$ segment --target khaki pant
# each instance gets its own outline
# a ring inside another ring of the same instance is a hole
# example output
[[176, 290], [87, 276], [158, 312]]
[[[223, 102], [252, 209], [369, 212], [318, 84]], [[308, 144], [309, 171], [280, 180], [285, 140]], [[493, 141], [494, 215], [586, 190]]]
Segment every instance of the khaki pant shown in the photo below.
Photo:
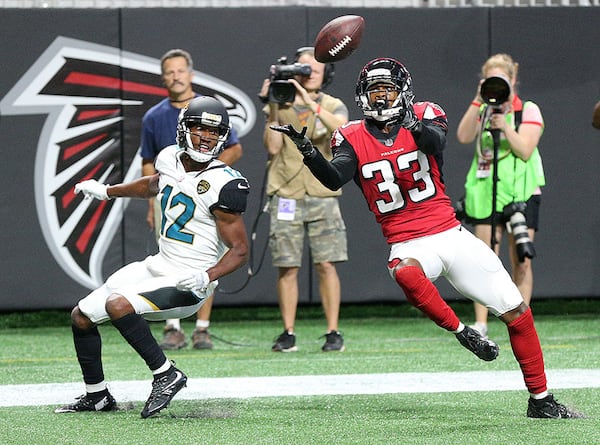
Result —
[[279, 196], [272, 196], [270, 203], [270, 238], [269, 243], [274, 267], [301, 267], [304, 239], [305, 233], [307, 234], [312, 257], [314, 263], [346, 261], [348, 259], [346, 229], [345, 224], [342, 218], [337, 197], [321, 198], [306, 196], [302, 199], [295, 200], [295, 209], [292, 221], [278, 219], [279, 207]]

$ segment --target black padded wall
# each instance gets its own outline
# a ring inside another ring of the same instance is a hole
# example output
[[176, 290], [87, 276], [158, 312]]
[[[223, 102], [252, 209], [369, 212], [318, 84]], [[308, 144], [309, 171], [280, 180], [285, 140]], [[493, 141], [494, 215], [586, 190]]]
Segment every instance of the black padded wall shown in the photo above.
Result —
[[[536, 297], [594, 297], [600, 294], [600, 286], [594, 279], [600, 268], [598, 231], [600, 210], [594, 199], [599, 187], [596, 173], [600, 132], [590, 127], [592, 107], [600, 99], [600, 63], [594, 43], [599, 41], [599, 8], [342, 9], [293, 7], [285, 8], [181, 9], [64, 10], [54, 9], [5, 9], [0, 17], [2, 60], [10, 61], [0, 75], [0, 145], [4, 160], [0, 167], [3, 204], [0, 213], [3, 229], [0, 235], [3, 261], [1, 311], [70, 307], [90, 289], [65, 271], [47, 241], [50, 224], [41, 217], [36, 194], [44, 179], [34, 176], [51, 170], [35, 164], [44, 148], [42, 142], [55, 136], [47, 101], [76, 103], [81, 110], [86, 104], [67, 85], [52, 91], [44, 74], [50, 63], [60, 63], [46, 53], [54, 42], [78, 42], [82, 53], [100, 49], [120, 55], [116, 63], [110, 56], [109, 68], [123, 79], [118, 140], [121, 154], [118, 175], [126, 177], [139, 140], [139, 119], [143, 110], [159, 100], [158, 58], [167, 50], [178, 46], [192, 52], [197, 70], [240, 90], [251, 102], [255, 116], [245, 116], [253, 124], [242, 137], [244, 156], [236, 167], [250, 179], [252, 190], [246, 221], [249, 231], [262, 209], [261, 187], [267, 159], [262, 143], [263, 120], [256, 95], [270, 67], [282, 54], [292, 58], [296, 48], [310, 44], [323, 24], [339, 14], [360, 14], [367, 20], [362, 46], [348, 59], [337, 64], [335, 80], [328, 91], [344, 100], [354, 120], [361, 117], [354, 102], [354, 82], [361, 67], [373, 57], [392, 56], [404, 62], [413, 75], [416, 98], [436, 101], [446, 110], [451, 124], [444, 167], [448, 193], [454, 200], [460, 198], [473, 147], [459, 145], [455, 133], [458, 122], [473, 96], [481, 64], [491, 53], [508, 52], [520, 63], [520, 95], [539, 103], [547, 126], [540, 145], [547, 176], [541, 211], [541, 229], [536, 238], [538, 257], [534, 261]], [[355, 184], [349, 183], [340, 199], [348, 230], [350, 261], [339, 265], [344, 302], [405, 299], [386, 271], [388, 249]], [[102, 278], [123, 264], [153, 253], [155, 246], [145, 222], [146, 202], [130, 202], [99, 260]], [[276, 304], [275, 274], [267, 248], [262, 267], [241, 292], [231, 293], [247, 280], [247, 268], [223, 279], [216, 305], [249, 304]], [[268, 237], [268, 215], [262, 215], [256, 228], [253, 266], [259, 265]], [[301, 273], [301, 301], [319, 301], [315, 277], [306, 266]], [[27, 102], [15, 88], [34, 81], [47, 86]], [[460, 298], [442, 279], [439, 286], [447, 299]], [[154, 85], [141, 91], [130, 85]]]

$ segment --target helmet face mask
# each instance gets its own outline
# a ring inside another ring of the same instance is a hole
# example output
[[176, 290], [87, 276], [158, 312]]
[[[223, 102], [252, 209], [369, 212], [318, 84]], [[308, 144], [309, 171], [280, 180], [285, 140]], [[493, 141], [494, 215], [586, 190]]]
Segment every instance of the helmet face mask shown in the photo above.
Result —
[[[403, 118], [406, 108], [411, 104], [414, 97], [412, 90], [412, 80], [409, 72], [399, 61], [389, 58], [379, 58], [371, 61], [362, 69], [357, 82], [355, 98], [356, 103], [362, 110], [365, 117], [381, 122], [395, 121]], [[386, 89], [385, 99], [380, 95], [375, 95], [373, 91]], [[398, 92], [394, 99], [394, 92]], [[376, 96], [378, 100], [372, 100]]]
[[[217, 158], [224, 148], [224, 145], [228, 138], [230, 131], [229, 116], [224, 106], [217, 100], [211, 97], [203, 96], [194, 99], [180, 112], [177, 130], [177, 141], [179, 146], [196, 162], [205, 163]], [[209, 149], [195, 147], [192, 141], [193, 135], [200, 138], [201, 143], [203, 138], [199, 136], [200, 132], [211, 129], [215, 129], [216, 145]], [[198, 128], [198, 126], [203, 127], [198, 131], [191, 132], [191, 128]]]

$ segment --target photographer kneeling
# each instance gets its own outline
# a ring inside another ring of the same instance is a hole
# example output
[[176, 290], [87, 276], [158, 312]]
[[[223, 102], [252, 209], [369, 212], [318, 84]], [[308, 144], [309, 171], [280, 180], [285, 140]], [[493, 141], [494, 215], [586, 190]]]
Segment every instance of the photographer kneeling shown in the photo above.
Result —
[[311, 257], [318, 275], [320, 295], [327, 322], [325, 341], [321, 349], [326, 352], [344, 350], [344, 340], [338, 329], [341, 288], [335, 263], [347, 260], [347, 245], [345, 225], [339, 208], [338, 197], [342, 192], [329, 190], [314, 177], [303, 163], [303, 158], [293, 142], [282, 134], [269, 128], [273, 125], [293, 124], [297, 128], [307, 127], [307, 135], [327, 159], [331, 159], [330, 140], [334, 130], [348, 121], [348, 110], [342, 101], [321, 91], [324, 86], [331, 82], [334, 73], [333, 65], [320, 63], [314, 57], [314, 47], [304, 47], [297, 50], [293, 65], [286, 65], [287, 59], [281, 58], [270, 70], [270, 77], [264, 81], [258, 97], [266, 104], [264, 108], [266, 122], [263, 140], [269, 155], [267, 194], [270, 198], [270, 243], [273, 265], [278, 268], [277, 290], [284, 330], [273, 343], [272, 352], [289, 352], [296, 351], [295, 319], [299, 293], [298, 284], [298, 272], [302, 262], [304, 235], [308, 235]]
[[[533, 245], [534, 233], [538, 229], [539, 209], [541, 202], [541, 189], [546, 183], [540, 154], [537, 146], [544, 129], [544, 122], [538, 105], [530, 101], [523, 101], [516, 93], [518, 64], [507, 54], [496, 54], [488, 59], [482, 67], [477, 93], [461, 120], [457, 130], [457, 138], [460, 143], [469, 144], [475, 141], [475, 154], [466, 178], [464, 210], [466, 215], [465, 221], [473, 225], [475, 235], [499, 253], [503, 233], [507, 230], [509, 253], [513, 280], [519, 289], [525, 302], [530, 305], [533, 287], [533, 276], [531, 260], [535, 255]], [[487, 336], [487, 308], [475, 303], [475, 328]], [[496, 204], [492, 219], [492, 203]], [[506, 82], [489, 82], [502, 79]]]

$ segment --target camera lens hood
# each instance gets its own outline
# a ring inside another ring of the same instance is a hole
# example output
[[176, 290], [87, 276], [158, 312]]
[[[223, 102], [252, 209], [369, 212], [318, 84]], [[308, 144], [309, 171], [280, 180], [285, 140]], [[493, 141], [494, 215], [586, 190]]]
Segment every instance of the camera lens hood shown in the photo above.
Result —
[[484, 102], [491, 106], [499, 106], [508, 100], [511, 92], [511, 87], [508, 81], [504, 77], [493, 76], [485, 79], [480, 88], [480, 94]]

